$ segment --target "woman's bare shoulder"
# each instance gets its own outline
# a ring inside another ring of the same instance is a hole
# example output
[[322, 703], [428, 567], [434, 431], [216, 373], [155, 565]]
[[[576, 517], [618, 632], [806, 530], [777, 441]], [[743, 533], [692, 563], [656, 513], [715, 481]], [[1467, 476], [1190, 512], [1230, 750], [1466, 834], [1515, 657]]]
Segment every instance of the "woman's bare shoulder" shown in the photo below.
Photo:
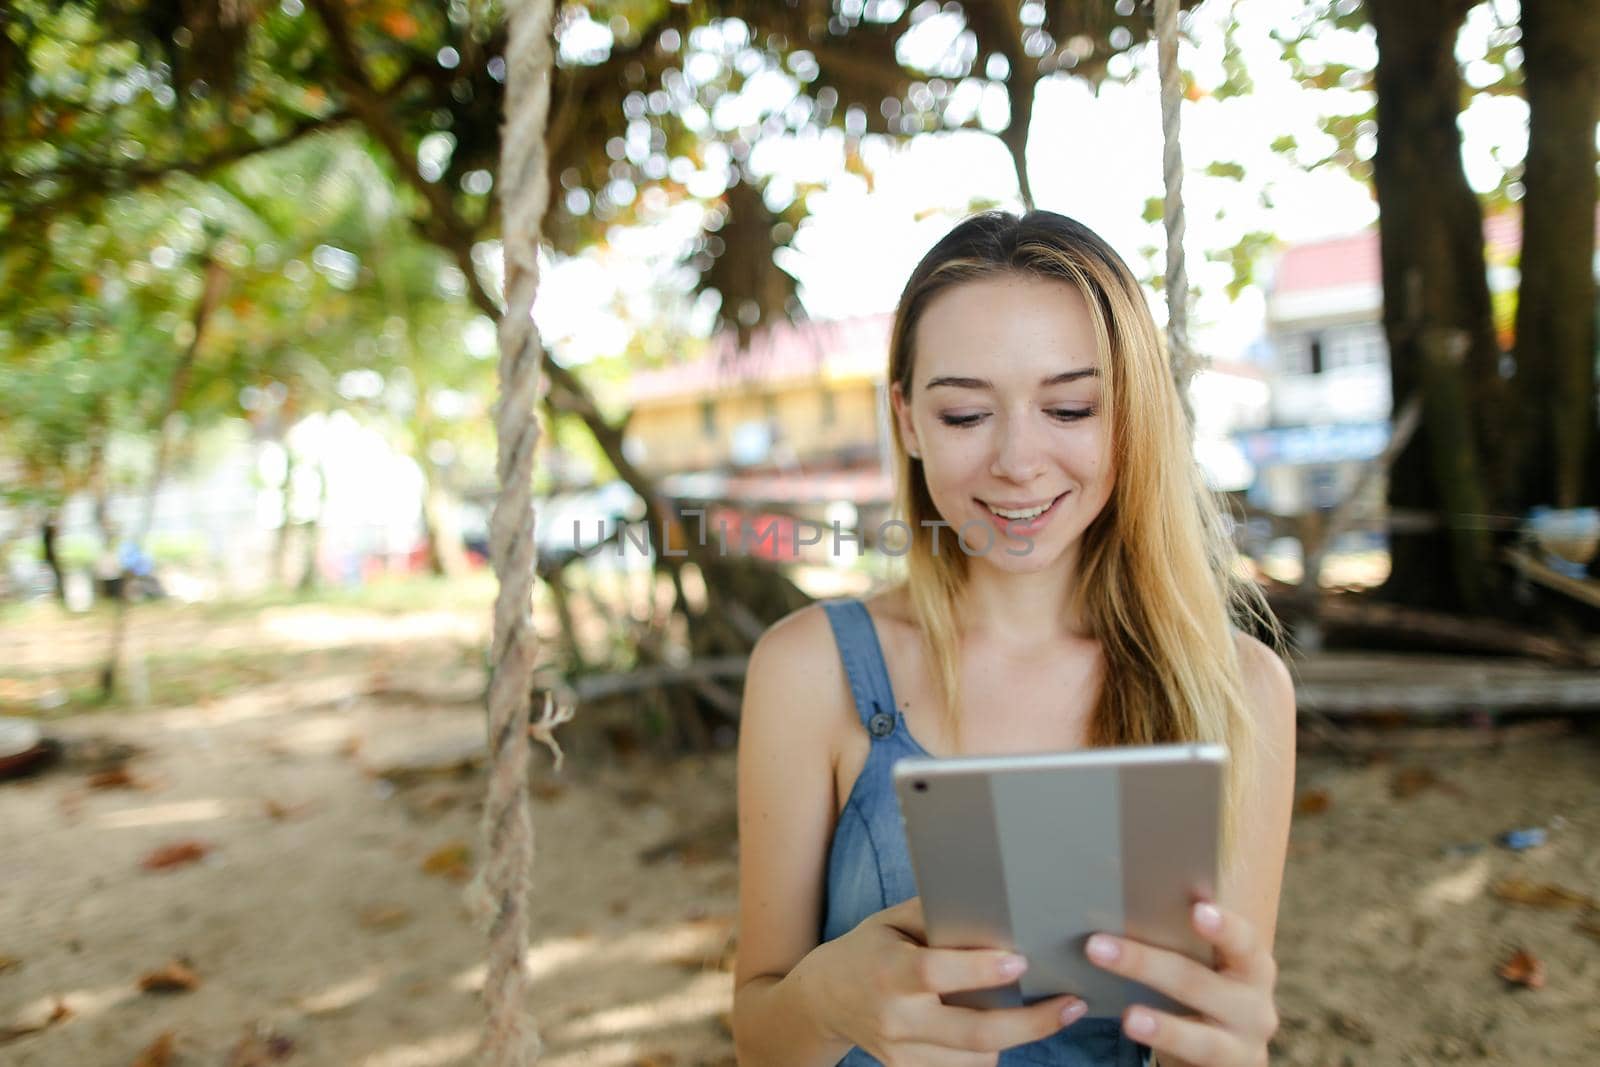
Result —
[[[783, 617], [769, 627], [756, 646], [764, 659], [788, 662], [799, 660], [815, 665], [822, 661], [838, 664], [836, 644], [823, 601], [817, 601]], [[894, 586], [862, 598], [876, 627], [916, 628], [916, 620], [905, 586]]]
[[771, 625], [756, 643], [749, 660], [745, 686], [745, 715], [773, 715], [793, 720], [784, 727], [785, 731], [817, 730], [826, 733], [836, 727], [835, 719], [846, 710], [848, 687], [832, 629], [823, 603], [817, 602], [792, 612]]
[[1292, 731], [1295, 713], [1295, 693], [1293, 679], [1287, 663], [1274, 649], [1250, 634], [1239, 631], [1235, 634], [1238, 659], [1245, 690], [1258, 717], [1258, 725], [1271, 732]]
[[760, 638], [752, 652], [751, 669], [755, 670], [758, 664], [765, 671], [781, 674], [814, 670], [830, 658], [838, 659], [833, 653], [834, 643], [831, 626], [823, 602], [818, 601], [790, 613], [769, 626]]

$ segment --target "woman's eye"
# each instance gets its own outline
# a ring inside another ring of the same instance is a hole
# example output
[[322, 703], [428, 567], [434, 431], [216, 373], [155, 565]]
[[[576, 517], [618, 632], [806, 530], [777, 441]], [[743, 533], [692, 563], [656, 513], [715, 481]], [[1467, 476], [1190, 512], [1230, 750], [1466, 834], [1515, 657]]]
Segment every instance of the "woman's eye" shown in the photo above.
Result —
[[1048, 409], [1047, 413], [1052, 417], [1063, 422], [1073, 422], [1094, 415], [1096, 409], [1092, 407], [1077, 409]]
[[975, 425], [985, 416], [981, 413], [959, 415], [945, 414], [939, 416], [942, 423], [949, 426], [958, 427], [967, 427]]

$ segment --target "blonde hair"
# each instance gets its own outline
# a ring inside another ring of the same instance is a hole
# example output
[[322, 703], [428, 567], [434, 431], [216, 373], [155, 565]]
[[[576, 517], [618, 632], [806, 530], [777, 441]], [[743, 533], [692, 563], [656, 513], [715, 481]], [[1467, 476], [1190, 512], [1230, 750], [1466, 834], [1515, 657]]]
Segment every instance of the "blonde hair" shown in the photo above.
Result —
[[[1065, 281], [1083, 294], [1095, 335], [1104, 419], [1115, 475], [1110, 499], [1082, 536], [1072, 605], [1103, 650], [1103, 683], [1090, 719], [1088, 743], [1095, 747], [1170, 742], [1222, 742], [1230, 753], [1223, 803], [1224, 856], [1231, 856], [1247, 792], [1255, 741], [1229, 612], [1274, 627], [1260, 591], [1234, 574], [1235, 555], [1217, 507], [1192, 456], [1188, 422], [1150, 311], [1137, 282], [1120, 257], [1089, 228], [1058, 214], [1036, 210], [1020, 217], [994, 210], [967, 218], [931, 249], [914, 270], [899, 300], [891, 336], [888, 380], [910, 400], [915, 366], [914, 337], [922, 313], [935, 295], [959, 283], [1008, 273]], [[959, 716], [958, 603], [968, 565], [965, 553], [934, 549], [939, 519], [919, 460], [911, 459], [894, 420], [898, 507], [911, 529], [906, 586], [940, 685], [952, 734]]]

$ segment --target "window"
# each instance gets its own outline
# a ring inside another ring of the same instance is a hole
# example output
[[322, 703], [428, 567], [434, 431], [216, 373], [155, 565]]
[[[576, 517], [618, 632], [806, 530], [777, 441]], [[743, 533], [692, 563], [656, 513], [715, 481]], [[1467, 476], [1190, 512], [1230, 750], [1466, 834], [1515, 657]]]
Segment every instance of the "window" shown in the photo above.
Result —
[[1293, 334], [1282, 337], [1275, 342], [1278, 358], [1279, 372], [1286, 376], [1304, 375], [1308, 372], [1310, 364], [1309, 340], [1305, 334]]
[[1324, 356], [1323, 341], [1320, 336], [1313, 336], [1310, 341], [1310, 360], [1309, 373], [1314, 375], [1321, 374], [1324, 369]]
[[1328, 371], [1365, 366], [1382, 365], [1386, 348], [1385, 338], [1381, 327], [1373, 325], [1359, 325], [1328, 331], [1322, 335], [1325, 343], [1323, 369]]
[[717, 434], [715, 403], [709, 399], [703, 399], [700, 406], [701, 414], [702, 432], [704, 437], [709, 440], [716, 440]]

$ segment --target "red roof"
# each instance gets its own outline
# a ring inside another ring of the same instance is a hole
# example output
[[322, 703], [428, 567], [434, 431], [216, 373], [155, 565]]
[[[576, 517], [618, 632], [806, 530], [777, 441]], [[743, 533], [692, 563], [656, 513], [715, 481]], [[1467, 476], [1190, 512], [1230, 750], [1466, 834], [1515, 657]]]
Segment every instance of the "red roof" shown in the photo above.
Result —
[[[1280, 255], [1272, 288], [1276, 294], [1311, 291], [1357, 285], [1378, 286], [1381, 282], [1379, 234], [1376, 228], [1360, 233], [1290, 246]], [[1513, 261], [1521, 247], [1520, 212], [1508, 211], [1486, 217], [1483, 224], [1486, 258], [1492, 266]], [[1600, 210], [1596, 210], [1597, 239], [1600, 239]]]
[[713, 340], [709, 354], [699, 360], [635, 374], [629, 382], [629, 402], [675, 396], [697, 396], [745, 386], [812, 380], [829, 372], [842, 373], [865, 366], [882, 368], [887, 362], [892, 315], [882, 314], [839, 321], [782, 322], [752, 335], [750, 344], [741, 350], [735, 331], [726, 331]]
[[1272, 290], [1278, 293], [1297, 292], [1355, 285], [1376, 284], [1381, 278], [1378, 234], [1374, 229], [1358, 234], [1321, 241], [1291, 246], [1283, 252], [1279, 260]]

